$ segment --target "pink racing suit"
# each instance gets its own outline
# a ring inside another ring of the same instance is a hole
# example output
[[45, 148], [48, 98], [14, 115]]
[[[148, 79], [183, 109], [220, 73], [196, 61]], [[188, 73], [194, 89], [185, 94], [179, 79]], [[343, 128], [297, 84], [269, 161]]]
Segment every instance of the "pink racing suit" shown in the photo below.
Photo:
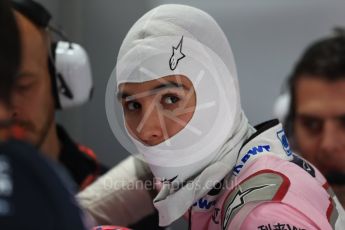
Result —
[[324, 230], [333, 229], [345, 229], [344, 211], [339, 202], [329, 187], [325, 179], [317, 169], [303, 159], [293, 154], [289, 148], [287, 140], [280, 124], [269, 122], [262, 125], [258, 130], [244, 145], [241, 150], [236, 164], [232, 172], [217, 185], [204, 197], [198, 200], [185, 215], [189, 220], [190, 228], [196, 230], [211, 229], [236, 229], [283, 230], [320, 229]]

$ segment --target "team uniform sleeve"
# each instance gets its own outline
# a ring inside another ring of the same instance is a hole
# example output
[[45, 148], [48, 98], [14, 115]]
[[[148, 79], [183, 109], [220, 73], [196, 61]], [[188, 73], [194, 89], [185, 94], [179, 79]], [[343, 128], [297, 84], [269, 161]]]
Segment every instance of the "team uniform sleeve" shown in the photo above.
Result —
[[240, 229], [271, 230], [310, 230], [319, 229], [316, 224], [302, 213], [289, 205], [278, 202], [266, 202], [259, 205], [250, 212], [244, 219], [241, 225]]
[[77, 199], [80, 205], [95, 221], [98, 225], [110, 225], [114, 224], [118, 225], [127, 226], [135, 223], [155, 211], [152, 201], [153, 192], [152, 194], [153, 187], [150, 181], [152, 181], [153, 177], [147, 166], [141, 161], [131, 156], [117, 165], [91, 185], [77, 195]]

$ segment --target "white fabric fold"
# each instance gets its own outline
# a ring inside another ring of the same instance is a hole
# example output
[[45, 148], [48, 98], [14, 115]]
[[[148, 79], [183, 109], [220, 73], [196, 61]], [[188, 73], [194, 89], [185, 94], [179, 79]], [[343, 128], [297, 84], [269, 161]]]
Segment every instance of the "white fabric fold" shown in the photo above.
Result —
[[244, 141], [255, 132], [254, 128], [248, 124], [247, 118], [242, 114], [238, 128], [233, 136], [229, 137], [227, 142], [222, 147], [217, 158], [194, 179], [178, 190], [174, 191], [170, 189], [171, 184], [164, 184], [161, 190], [154, 200], [154, 205], [159, 211], [159, 222], [160, 226], [165, 226], [169, 225], [174, 221], [181, 217], [192, 205], [195, 201], [204, 196], [214, 187], [210, 185], [214, 185], [232, 172], [233, 167], [234, 167], [238, 157], [239, 151], [242, 146]]

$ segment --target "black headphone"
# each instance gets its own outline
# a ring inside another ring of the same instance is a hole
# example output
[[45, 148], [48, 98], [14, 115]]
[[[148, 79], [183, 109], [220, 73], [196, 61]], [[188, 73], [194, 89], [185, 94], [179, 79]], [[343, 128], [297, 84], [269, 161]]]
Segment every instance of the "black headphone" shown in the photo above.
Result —
[[85, 50], [78, 44], [70, 42], [64, 34], [63, 32], [51, 26], [50, 23], [52, 17], [48, 10], [44, 8], [41, 4], [31, 0], [12, 0], [12, 7], [28, 19], [39, 28], [47, 29], [53, 32], [63, 39], [64, 41], [51, 42], [48, 62], [49, 64], [49, 71], [51, 78], [52, 88], [56, 109], [62, 109], [80, 105], [90, 100], [92, 96], [93, 86], [91, 69], [88, 56]]

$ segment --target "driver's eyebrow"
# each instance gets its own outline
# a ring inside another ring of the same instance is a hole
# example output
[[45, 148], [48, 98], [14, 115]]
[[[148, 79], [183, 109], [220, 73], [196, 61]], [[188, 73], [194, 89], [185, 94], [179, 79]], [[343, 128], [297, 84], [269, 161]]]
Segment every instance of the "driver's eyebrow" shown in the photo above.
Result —
[[120, 91], [117, 95], [118, 100], [122, 100], [121, 99], [128, 101], [133, 100], [133, 99], [147, 96], [153, 95], [160, 91], [164, 89], [171, 88], [181, 88], [187, 90], [189, 90], [185, 85], [171, 81], [167, 81], [167, 83], [165, 83], [158, 85], [147, 91], [140, 93], [132, 95], [131, 93], [124, 91]]

